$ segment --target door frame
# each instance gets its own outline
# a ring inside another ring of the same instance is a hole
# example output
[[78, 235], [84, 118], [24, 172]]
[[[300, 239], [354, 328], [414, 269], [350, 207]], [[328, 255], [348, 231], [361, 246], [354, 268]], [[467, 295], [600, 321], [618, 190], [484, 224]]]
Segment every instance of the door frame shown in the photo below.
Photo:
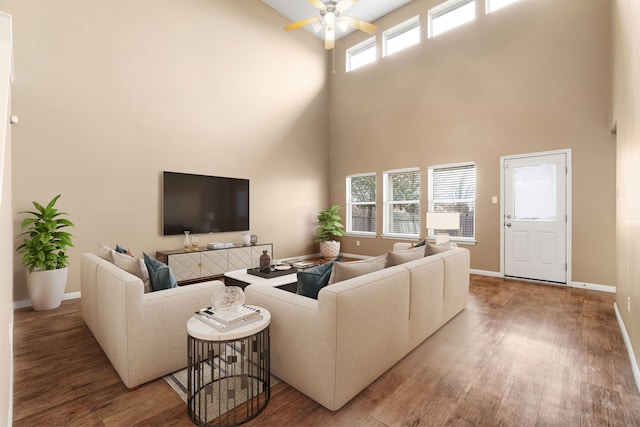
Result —
[[500, 157], [500, 212], [499, 216], [500, 238], [500, 276], [505, 278], [505, 232], [504, 227], [505, 217], [505, 189], [504, 180], [505, 162], [508, 160], [542, 156], [549, 155], [565, 154], [567, 170], [566, 179], [566, 190], [565, 194], [566, 200], [566, 213], [567, 217], [566, 228], [566, 261], [567, 265], [566, 274], [566, 284], [558, 284], [551, 282], [543, 282], [563, 286], [571, 286], [572, 282], [572, 149], [562, 149], [558, 150], [503, 156]]

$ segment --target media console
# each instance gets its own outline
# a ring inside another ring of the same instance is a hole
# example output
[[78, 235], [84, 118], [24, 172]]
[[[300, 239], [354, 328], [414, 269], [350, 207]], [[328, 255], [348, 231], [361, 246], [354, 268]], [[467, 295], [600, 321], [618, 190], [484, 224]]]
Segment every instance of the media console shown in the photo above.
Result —
[[197, 250], [187, 251], [183, 249], [178, 250], [156, 251], [156, 259], [168, 265], [173, 272], [179, 285], [208, 280], [222, 276], [229, 271], [251, 268], [259, 265], [259, 258], [265, 249], [273, 260], [273, 245], [269, 243], [261, 243], [250, 246], [239, 246], [216, 249], [201, 248]]

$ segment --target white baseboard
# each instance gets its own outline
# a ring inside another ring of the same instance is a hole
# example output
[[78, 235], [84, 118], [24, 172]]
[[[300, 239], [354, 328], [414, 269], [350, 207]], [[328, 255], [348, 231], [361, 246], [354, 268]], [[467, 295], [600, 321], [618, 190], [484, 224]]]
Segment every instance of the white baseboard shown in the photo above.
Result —
[[[27, 300], [15, 301], [13, 305], [14, 310], [27, 307], [31, 307], [32, 305], [31, 301], [32, 300], [28, 299]], [[65, 293], [62, 299], [63, 301], [68, 300], [77, 299], [81, 297], [81, 293], [82, 292], [78, 291], [77, 292]]]
[[470, 273], [473, 274], [491, 277], [496, 277], [500, 278], [504, 277], [500, 272], [488, 271], [484, 270], [470, 269]]
[[581, 282], [570, 282], [567, 286], [576, 288], [592, 290], [611, 293], [616, 293], [616, 287], [614, 286], [596, 284]]
[[638, 367], [632, 346], [623, 320], [621, 316], [616, 303], [614, 303], [614, 308], [615, 312], [623, 337], [624, 341], [628, 354], [631, 364], [632, 371], [639, 393], [640, 391], [640, 371]]

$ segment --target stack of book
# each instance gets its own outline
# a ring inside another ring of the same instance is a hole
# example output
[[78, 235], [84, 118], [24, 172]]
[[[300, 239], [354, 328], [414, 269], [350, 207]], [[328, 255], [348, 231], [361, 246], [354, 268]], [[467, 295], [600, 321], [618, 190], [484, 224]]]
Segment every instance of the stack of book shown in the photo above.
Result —
[[214, 311], [213, 307], [207, 307], [195, 312], [196, 318], [220, 331], [225, 331], [262, 319], [263, 317], [259, 310], [246, 305], [242, 305], [234, 310]]

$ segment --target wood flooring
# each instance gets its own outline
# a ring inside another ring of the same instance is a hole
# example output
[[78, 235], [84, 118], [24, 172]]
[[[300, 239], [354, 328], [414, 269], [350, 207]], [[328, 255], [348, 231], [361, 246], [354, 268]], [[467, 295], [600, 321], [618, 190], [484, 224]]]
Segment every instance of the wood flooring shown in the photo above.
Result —
[[[640, 426], [640, 400], [613, 307], [614, 294], [476, 276], [472, 276], [467, 308], [337, 412], [331, 412], [284, 383], [273, 386], [271, 400], [264, 412], [244, 426]], [[130, 391], [123, 384], [82, 320], [79, 300], [65, 301], [60, 309], [44, 312], [23, 309], [15, 311], [13, 426], [191, 426], [184, 403], [161, 378]]]

